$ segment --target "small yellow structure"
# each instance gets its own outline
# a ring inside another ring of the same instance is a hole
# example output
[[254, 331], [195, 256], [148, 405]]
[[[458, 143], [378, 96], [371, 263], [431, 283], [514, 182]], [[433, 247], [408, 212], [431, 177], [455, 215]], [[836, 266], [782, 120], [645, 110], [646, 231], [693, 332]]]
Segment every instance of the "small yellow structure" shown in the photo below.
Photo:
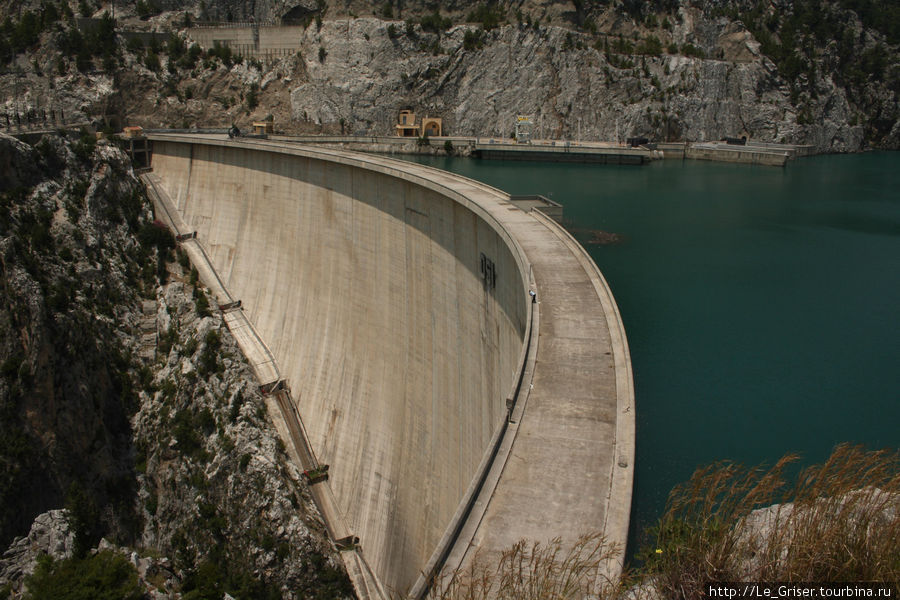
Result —
[[415, 124], [415, 114], [410, 110], [405, 109], [400, 111], [398, 118], [398, 122], [396, 126], [396, 132], [399, 137], [417, 137], [419, 134], [418, 128]]
[[143, 136], [143, 131], [142, 127], [138, 126], [128, 126], [123, 128], [123, 136], [126, 138], [138, 138]]
[[396, 131], [396, 135], [401, 137], [438, 136], [442, 136], [442, 118], [424, 117], [420, 125], [416, 125], [415, 121], [416, 119], [415, 113], [409, 109], [404, 109], [399, 111], [397, 124], [395, 125]]
[[426, 117], [422, 119], [421, 134], [423, 136], [442, 136], [442, 118], [436, 118]]
[[273, 121], [265, 120], [267, 121], [253, 122], [252, 126], [254, 134], [261, 135], [274, 134], [274, 126]]

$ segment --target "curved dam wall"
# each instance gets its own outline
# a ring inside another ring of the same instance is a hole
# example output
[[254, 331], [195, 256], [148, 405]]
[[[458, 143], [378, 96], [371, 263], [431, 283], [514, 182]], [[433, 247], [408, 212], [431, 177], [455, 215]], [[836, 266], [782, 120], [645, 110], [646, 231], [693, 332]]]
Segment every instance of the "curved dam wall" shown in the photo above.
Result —
[[319, 462], [330, 465], [330, 483], [348, 525], [359, 538], [368, 562], [386, 588], [404, 592], [415, 582], [453, 516], [488, 447], [493, 433], [506, 417], [506, 396], [515, 380], [523, 347], [529, 303], [526, 284], [527, 260], [500, 228], [463, 202], [397, 174], [306, 155], [243, 148], [236, 144], [155, 140], [152, 165], [185, 221], [196, 230], [221, 278], [269, 346], [287, 380]]

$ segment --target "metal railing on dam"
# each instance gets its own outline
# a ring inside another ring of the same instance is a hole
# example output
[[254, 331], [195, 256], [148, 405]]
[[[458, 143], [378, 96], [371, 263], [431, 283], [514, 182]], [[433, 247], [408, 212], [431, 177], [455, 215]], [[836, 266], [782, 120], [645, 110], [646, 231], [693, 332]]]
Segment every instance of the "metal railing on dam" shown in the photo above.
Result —
[[330, 465], [328, 488], [334, 502], [325, 518], [340, 521], [349, 539], [360, 538], [344, 554], [357, 589], [366, 597], [384, 596], [385, 590], [422, 598], [439, 570], [466, 565], [476, 551], [488, 557], [522, 538], [575, 540], [586, 528], [600, 530], [624, 549], [628, 526], [634, 446], [634, 400], [627, 344], [617, 310], [602, 276], [580, 247], [554, 221], [517, 208], [506, 194], [489, 186], [427, 167], [376, 156], [268, 141], [228, 140], [221, 136], [152, 134], [155, 186], [206, 254], [229, 298], [241, 300], [243, 315], [277, 361], [277, 372], [290, 383], [289, 407], [279, 405], [285, 420], [297, 419], [301, 440], [321, 463]]

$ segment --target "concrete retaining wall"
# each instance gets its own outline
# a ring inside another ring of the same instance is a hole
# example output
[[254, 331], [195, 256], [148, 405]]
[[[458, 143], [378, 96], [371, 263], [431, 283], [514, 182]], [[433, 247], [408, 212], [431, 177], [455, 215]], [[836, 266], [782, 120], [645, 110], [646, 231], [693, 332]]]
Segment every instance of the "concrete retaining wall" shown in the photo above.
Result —
[[453, 145], [453, 155], [469, 156], [474, 149], [476, 138], [459, 136], [435, 136], [427, 138], [429, 144], [423, 145], [419, 144], [418, 138], [389, 136], [291, 136], [274, 134], [266, 136], [268, 140], [279, 141], [353, 151], [388, 154], [399, 154], [446, 155], [445, 144], [448, 140]]
[[663, 142], [657, 144], [656, 148], [663, 152], [664, 159], [683, 159], [685, 155], [685, 150], [686, 144], [683, 142]]
[[261, 59], [275, 58], [295, 54], [300, 46], [300, 39], [305, 29], [299, 26], [247, 26], [243, 27], [195, 27], [188, 30], [189, 37], [197, 42], [203, 49], [213, 48], [216, 42], [223, 46], [229, 47], [233, 52], [242, 56]]
[[[152, 166], [185, 220], [198, 231], [220, 276], [268, 344], [287, 377], [319, 462], [330, 464], [331, 486], [351, 529], [360, 537], [368, 562], [388, 588], [404, 592], [413, 583], [440, 539], [474, 474], [495, 429], [506, 418], [505, 398], [515, 377], [523, 345], [528, 306], [524, 258], [496, 226], [454, 198], [389, 173], [307, 157], [231, 146], [155, 141]], [[482, 255], [494, 266], [495, 287], [485, 285], [481, 271]]]
[[785, 152], [765, 151], [744, 146], [728, 146], [713, 144], [706, 145], [695, 144], [685, 147], [685, 158], [691, 159], [773, 166], [785, 166], [789, 155]]
[[553, 145], [496, 143], [492, 139], [490, 143], [478, 143], [475, 147], [475, 154], [485, 159], [518, 160], [537, 160], [547, 162], [572, 162], [606, 164], [641, 165], [648, 163], [655, 158], [654, 152], [644, 148], [600, 147], [585, 144], [565, 142], [561, 143], [554, 142]]

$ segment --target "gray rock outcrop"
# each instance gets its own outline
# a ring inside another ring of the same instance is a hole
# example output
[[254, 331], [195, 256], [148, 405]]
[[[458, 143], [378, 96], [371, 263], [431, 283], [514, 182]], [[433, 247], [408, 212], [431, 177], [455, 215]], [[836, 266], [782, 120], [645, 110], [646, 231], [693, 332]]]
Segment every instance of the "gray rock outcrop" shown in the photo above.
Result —
[[[341, 562], [329, 540], [299, 469], [289, 460], [283, 444], [271, 422], [250, 367], [220, 317], [199, 315], [196, 298], [205, 293], [186, 282], [174, 281], [159, 289], [157, 320], [160, 337], [152, 393], [142, 394], [141, 406], [133, 419], [134, 436], [143, 467], [138, 479], [144, 522], [140, 546], [163, 549], [174, 558], [174, 568], [181, 571], [206, 560], [218, 560], [223, 564], [235, 564], [279, 586], [283, 598], [301, 598], [331, 590], [336, 597], [352, 594]], [[220, 552], [223, 558], [210, 558]]]
[[[420, 115], [443, 117], [446, 132], [457, 135], [510, 136], [517, 114], [530, 114], [537, 120], [537, 135], [552, 139], [620, 139], [638, 134], [657, 140], [706, 140], [744, 134], [765, 141], [812, 144], [820, 151], [855, 151], [863, 146], [863, 127], [851, 124], [853, 115], [844, 91], [825, 78], [817, 82], [820, 97], [826, 98], [814, 123], [802, 123], [797, 109], [791, 104], [789, 87], [746, 30], [727, 20], [706, 25], [715, 31], [705, 33], [715, 47], [724, 45], [737, 60], [727, 61], [665, 54], [613, 60], [589, 44], [590, 38], [559, 27], [507, 26], [485, 33], [471, 26], [457, 26], [440, 36], [415, 28], [409, 36], [403, 24], [364, 18], [325, 22], [320, 30], [310, 26], [300, 41], [305, 79], [291, 90], [292, 118], [334, 131], [339, 122], [351, 133], [391, 135], [399, 107], [413, 107]], [[477, 36], [479, 48], [465, 49], [467, 36]], [[390, 37], [387, 29], [393, 25], [401, 34]]]
[[7, 548], [0, 559], [0, 581], [10, 581], [21, 582], [24, 577], [34, 572], [39, 556], [48, 555], [55, 559], [62, 559], [72, 557], [75, 546], [75, 536], [69, 524], [69, 516], [66, 510], [51, 510], [36, 517], [27, 536], [18, 538]]
[[[127, 121], [153, 127], [245, 127], [271, 113], [280, 129], [289, 133], [393, 134], [398, 110], [407, 106], [420, 114], [443, 118], [447, 134], [509, 137], [517, 114], [533, 115], [539, 135], [549, 139], [620, 139], [641, 135], [657, 141], [694, 141], [744, 135], [762, 141], [811, 144], [820, 152], [858, 151], [867, 147], [900, 148], [898, 96], [900, 77], [897, 46], [877, 23], [865, 22], [839, 2], [822, 3], [823, 19], [840, 23], [834, 39], [813, 36], [805, 24], [784, 43], [766, 28], [771, 22], [783, 28], [795, 8], [789, 3], [679, 1], [665, 13], [623, 4], [565, 3], [547, 0], [495, 5], [498, 26], [487, 30], [466, 21], [479, 2], [462, 0], [440, 5], [441, 15], [454, 25], [439, 34], [419, 21], [436, 7], [425, 2], [391, 3], [282, 0], [244, 4], [223, 0], [204, 5], [210, 19], [246, 21], [236, 29], [204, 34], [204, 41], [234, 42], [236, 52], [257, 53], [258, 63], [203, 58], [188, 64], [160, 48], [158, 68], [142, 49], [125, 51], [114, 65], [100, 72], [97, 58], [81, 73], [53, 52], [58, 39], [48, 33], [36, 56], [18, 55], [9, 73], [0, 75], [0, 89], [7, 92], [0, 111], [13, 120], [10, 128], [38, 126], [34, 123], [18, 124], [22, 115], [58, 117], [64, 113], [66, 122]], [[277, 48], [252, 48], [266, 36], [248, 22], [252, 18], [255, 24], [285, 22], [306, 24], [271, 34]], [[176, 11], [155, 17], [152, 26], [165, 31], [184, 22]], [[199, 3], [170, 1], [165, 8], [202, 12]], [[751, 23], [750, 10], [765, 10], [763, 21]]]

